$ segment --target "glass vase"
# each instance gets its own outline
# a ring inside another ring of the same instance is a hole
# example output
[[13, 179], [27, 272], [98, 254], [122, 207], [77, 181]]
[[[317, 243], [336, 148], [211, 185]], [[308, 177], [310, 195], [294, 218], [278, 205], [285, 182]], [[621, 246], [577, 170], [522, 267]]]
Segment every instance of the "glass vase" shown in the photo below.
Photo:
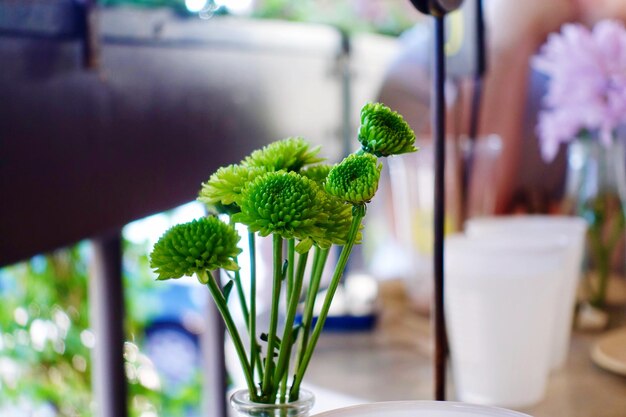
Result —
[[311, 410], [314, 404], [315, 400], [313, 393], [304, 389], [300, 389], [299, 399], [295, 401], [286, 403], [268, 404], [254, 402], [250, 400], [249, 390], [240, 390], [235, 392], [230, 399], [230, 404], [240, 417], [308, 417]]
[[603, 144], [596, 138], [578, 139], [570, 144], [568, 152], [567, 200], [569, 205], [569, 211], [584, 218], [588, 226], [586, 241], [586, 276], [584, 288], [588, 303], [595, 308], [605, 308], [609, 279], [614, 269], [623, 269], [624, 260], [623, 245], [625, 225], [626, 193], [625, 147], [624, 141], [616, 138], [609, 144]]

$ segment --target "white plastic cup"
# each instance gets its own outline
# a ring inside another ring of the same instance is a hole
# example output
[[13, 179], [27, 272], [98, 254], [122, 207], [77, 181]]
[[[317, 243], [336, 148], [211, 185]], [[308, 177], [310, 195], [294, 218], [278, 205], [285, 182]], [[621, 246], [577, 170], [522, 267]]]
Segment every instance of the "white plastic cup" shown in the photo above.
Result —
[[493, 236], [505, 236], [509, 238], [541, 239], [560, 238], [567, 240], [568, 254], [562, 268], [561, 281], [558, 286], [554, 315], [555, 315], [554, 328], [552, 333], [551, 366], [553, 370], [561, 368], [565, 364], [569, 351], [572, 325], [575, 308], [577, 288], [580, 280], [583, 258], [587, 225], [581, 217], [567, 216], [525, 215], [523, 216], [510, 216], [488, 217], [471, 219], [466, 222], [465, 230], [468, 236], [476, 237]]
[[554, 309], [562, 264], [566, 255], [565, 242], [556, 240], [508, 239], [500, 236], [473, 238], [463, 235], [453, 235], [445, 240], [445, 311], [451, 355], [451, 360], [457, 397], [461, 401], [478, 404], [515, 408], [534, 405], [543, 398], [550, 369], [551, 335], [554, 324]]
[[[435, 164], [434, 147], [429, 138], [417, 138], [421, 151], [400, 156], [388, 160], [394, 223], [394, 236], [402, 251], [410, 256], [404, 256], [407, 262], [397, 262], [392, 269], [401, 276], [405, 277], [405, 283], [409, 296], [419, 310], [429, 311], [433, 292], [433, 245], [434, 187]], [[494, 134], [479, 137], [476, 141], [469, 141], [466, 137], [461, 138], [460, 147], [452, 146], [454, 138], [449, 138], [451, 146], [446, 147], [446, 231], [456, 231], [462, 227], [459, 221], [461, 212], [459, 181], [460, 176], [458, 161], [464, 157], [471, 148], [473, 160], [468, 214], [473, 216], [493, 214], [495, 207], [495, 187], [491, 186], [496, 174], [497, 165], [502, 146], [502, 139]], [[390, 270], [387, 265], [381, 269]]]

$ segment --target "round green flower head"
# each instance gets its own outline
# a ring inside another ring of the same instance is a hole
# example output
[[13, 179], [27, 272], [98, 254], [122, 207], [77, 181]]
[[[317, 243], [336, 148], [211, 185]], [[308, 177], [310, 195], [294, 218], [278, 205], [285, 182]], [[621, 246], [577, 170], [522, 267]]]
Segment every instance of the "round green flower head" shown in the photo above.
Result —
[[358, 134], [358, 139], [362, 145], [364, 151], [375, 155], [379, 157], [407, 153], [416, 151], [418, 149], [414, 146], [415, 140], [415, 134], [408, 124], [401, 115], [380, 103], [368, 103], [361, 110], [361, 124]]
[[329, 173], [333, 165], [325, 164], [320, 164], [318, 165], [314, 165], [306, 168], [301, 171], [300, 174], [305, 176], [310, 179], [314, 181], [319, 185], [324, 184]]
[[169, 229], [156, 243], [150, 256], [150, 265], [158, 275], [158, 280], [163, 280], [196, 274], [201, 277], [208, 271], [220, 268], [232, 270], [240, 269], [233, 259], [242, 251], [236, 246], [240, 238], [234, 228], [224, 223], [215, 217], [205, 217], [191, 222], [177, 225]]
[[239, 165], [230, 165], [218, 169], [209, 179], [206, 183], [203, 183], [197, 200], [211, 207], [215, 207], [228, 206], [237, 202], [245, 185], [261, 174], [268, 171], [262, 167], [254, 167]]
[[[352, 206], [347, 204], [342, 200], [320, 189], [320, 195], [319, 199], [323, 212], [328, 214], [328, 218], [320, 220], [316, 224], [318, 231], [311, 238], [320, 248], [328, 248], [333, 244], [345, 246], [352, 222]], [[360, 232], [355, 243], [360, 243], [361, 237]]]
[[382, 164], [378, 164], [377, 158], [368, 152], [363, 154], [351, 154], [333, 168], [328, 175], [325, 188], [328, 193], [354, 205], [369, 202], [376, 193], [378, 186]]
[[262, 236], [266, 236], [270, 234], [278, 234], [285, 238], [295, 238], [302, 239], [309, 236], [314, 230], [315, 222], [327, 215], [320, 211], [317, 199], [319, 189], [315, 182], [299, 174], [292, 172], [279, 171], [265, 174], [256, 178], [243, 192], [240, 206], [241, 212], [233, 215], [232, 219], [248, 226], [249, 230], [257, 232]]
[[248, 166], [263, 167], [268, 171], [275, 171], [284, 170], [297, 172], [306, 165], [317, 163], [325, 160], [317, 156], [321, 148], [320, 146], [310, 149], [310, 144], [300, 137], [293, 137], [271, 143], [259, 150], [255, 151], [249, 156], [244, 159], [243, 164]]

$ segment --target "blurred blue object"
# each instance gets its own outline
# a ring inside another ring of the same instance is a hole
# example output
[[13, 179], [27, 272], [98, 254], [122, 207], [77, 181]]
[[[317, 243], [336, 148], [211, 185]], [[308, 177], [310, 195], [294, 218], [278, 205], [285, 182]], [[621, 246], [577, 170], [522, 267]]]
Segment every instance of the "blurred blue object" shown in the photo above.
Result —
[[193, 380], [197, 374], [201, 360], [201, 353], [199, 336], [202, 331], [202, 313], [207, 305], [202, 301], [207, 299], [199, 297], [203, 293], [202, 288], [186, 283], [173, 281], [159, 283], [160, 288], [156, 288], [149, 296], [158, 308], [148, 314], [143, 346], [146, 354], [150, 357], [162, 378], [164, 386], [169, 389], [174, 389], [184, 386]]

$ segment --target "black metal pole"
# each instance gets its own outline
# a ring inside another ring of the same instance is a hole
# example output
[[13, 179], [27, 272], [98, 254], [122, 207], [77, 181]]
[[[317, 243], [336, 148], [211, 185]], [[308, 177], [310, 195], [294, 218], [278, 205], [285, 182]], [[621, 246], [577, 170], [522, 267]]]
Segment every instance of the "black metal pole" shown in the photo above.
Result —
[[445, 122], [446, 109], [445, 100], [445, 80], [446, 76], [445, 63], [444, 42], [445, 34], [444, 19], [445, 15], [461, 6], [464, 0], [411, 0], [412, 4], [421, 12], [433, 16], [434, 20], [434, 33], [432, 69], [432, 85], [431, 104], [432, 128], [435, 153], [434, 221], [434, 292], [432, 314], [433, 320], [435, 348], [434, 361], [435, 399], [439, 401], [444, 401], [446, 396], [446, 365], [448, 352], [444, 312], [444, 235], [445, 213]]
[[82, 9], [81, 21], [83, 40], [83, 51], [82, 55], [84, 68], [90, 70], [95, 70], [99, 68], [100, 64], [100, 36], [97, 18], [97, 7], [96, 0], [84, 0], [81, 5]]
[[445, 400], [446, 394], [445, 390], [446, 384], [446, 361], [447, 349], [444, 313], [444, 245], [445, 201], [445, 117], [446, 110], [444, 89], [445, 85], [444, 23], [444, 15], [434, 16], [434, 57], [433, 62], [432, 121], [435, 150], [434, 231], [434, 293], [433, 312], [435, 343], [434, 365], [435, 373], [435, 399], [439, 401]]
[[469, 195], [470, 197], [471, 176], [473, 168], [478, 134], [480, 115], [480, 108], [482, 96], [482, 76], [475, 75], [472, 92], [470, 114], [470, 121], [468, 133], [468, 139], [467, 148], [462, 148], [464, 152], [461, 159], [462, 163], [461, 176], [461, 220], [463, 224], [469, 217], [470, 213], [469, 206], [470, 202]]
[[96, 342], [92, 355], [93, 361], [93, 372], [92, 376], [94, 396], [97, 409], [96, 416], [101, 417], [128, 417], [127, 387], [123, 356], [124, 352], [124, 295], [122, 277], [122, 251], [121, 236], [119, 232], [112, 235], [98, 238], [93, 241], [93, 259], [91, 264], [89, 292], [92, 326], [95, 334]]
[[483, 77], [487, 67], [485, 33], [483, 7], [482, 0], [475, 1], [476, 51], [476, 68], [474, 76], [470, 113], [470, 121], [468, 135], [468, 144], [467, 153], [463, 155], [462, 180], [461, 188], [462, 208], [462, 220], [465, 221], [469, 216], [469, 190], [471, 182], [471, 177], [474, 161], [475, 150], [478, 136], [483, 83]]

